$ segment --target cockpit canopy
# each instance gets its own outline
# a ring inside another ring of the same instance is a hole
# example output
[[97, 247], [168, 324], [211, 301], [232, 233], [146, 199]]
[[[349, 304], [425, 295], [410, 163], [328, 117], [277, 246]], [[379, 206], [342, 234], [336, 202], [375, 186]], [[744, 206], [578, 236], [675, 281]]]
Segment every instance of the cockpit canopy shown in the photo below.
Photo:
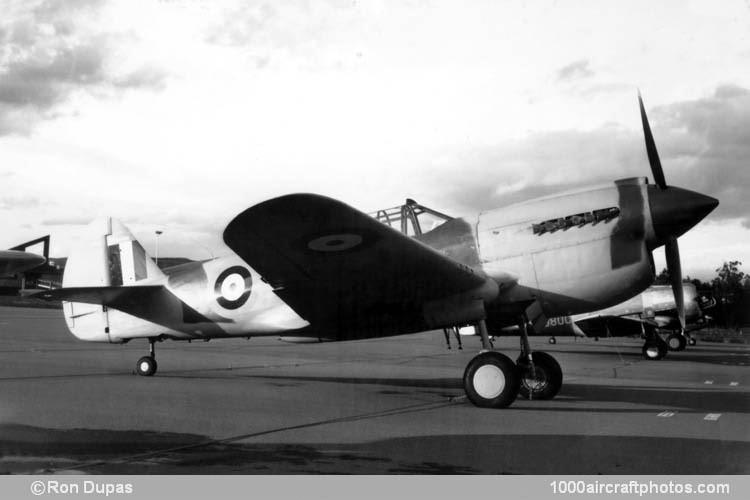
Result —
[[454, 218], [420, 204], [413, 199], [407, 198], [404, 205], [378, 210], [369, 214], [377, 220], [409, 236], [417, 236], [430, 231], [448, 221]]

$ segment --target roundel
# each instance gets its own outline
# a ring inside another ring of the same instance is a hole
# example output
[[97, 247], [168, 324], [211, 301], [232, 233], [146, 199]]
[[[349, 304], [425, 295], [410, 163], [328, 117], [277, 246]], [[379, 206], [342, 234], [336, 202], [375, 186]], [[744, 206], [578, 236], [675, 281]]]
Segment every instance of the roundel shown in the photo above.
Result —
[[341, 233], [337, 234], [332, 234], [318, 237], [308, 242], [307, 247], [312, 250], [320, 252], [336, 252], [349, 250], [361, 244], [363, 240], [362, 236], [358, 234], [346, 233]]
[[246, 268], [239, 266], [233, 266], [223, 271], [218, 277], [215, 283], [215, 291], [218, 304], [227, 309], [236, 309], [245, 304], [251, 294], [252, 282], [252, 278], [250, 273]]

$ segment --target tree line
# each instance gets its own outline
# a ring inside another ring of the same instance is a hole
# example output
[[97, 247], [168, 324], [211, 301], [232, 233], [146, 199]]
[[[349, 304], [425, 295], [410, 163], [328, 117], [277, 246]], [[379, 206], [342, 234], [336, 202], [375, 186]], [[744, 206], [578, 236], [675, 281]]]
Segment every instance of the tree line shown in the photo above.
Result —
[[[709, 281], [702, 281], [698, 279], [691, 279], [688, 275], [685, 281], [693, 283], [701, 296], [710, 297], [716, 300], [716, 306], [705, 312], [713, 318], [717, 326], [732, 328], [738, 328], [750, 324], [750, 276], [741, 271], [742, 262], [738, 260], [725, 262], [715, 270], [716, 276]], [[654, 284], [659, 285], [670, 285], [670, 275], [666, 267], [656, 277]]]

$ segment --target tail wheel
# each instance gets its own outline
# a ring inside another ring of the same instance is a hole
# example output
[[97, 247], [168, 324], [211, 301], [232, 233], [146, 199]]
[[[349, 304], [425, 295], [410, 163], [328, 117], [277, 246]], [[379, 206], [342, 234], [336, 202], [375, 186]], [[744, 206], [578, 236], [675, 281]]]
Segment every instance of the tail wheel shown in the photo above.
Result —
[[687, 344], [687, 339], [683, 335], [676, 333], [672, 333], [667, 339], [668, 349], [672, 351], [681, 351], [685, 349]]
[[654, 340], [649, 340], [643, 345], [642, 350], [643, 358], [651, 360], [659, 360], [663, 358], [667, 353], [668, 349], [667, 343], [660, 339]]
[[149, 356], [144, 356], [138, 360], [136, 367], [137, 373], [142, 376], [150, 376], [154, 375], [157, 369], [157, 365], [156, 361], [153, 357]]
[[691, 337], [688, 340], [688, 345], [693, 346], [695, 346], [697, 342], [695, 338]]
[[562, 370], [555, 358], [544, 352], [536, 351], [532, 353], [534, 367], [533, 371], [526, 357], [520, 356], [517, 362], [521, 377], [521, 381], [519, 393], [524, 399], [552, 399], [559, 391], [562, 385], [563, 377]]
[[463, 377], [465, 392], [469, 400], [476, 406], [488, 408], [504, 408], [510, 405], [516, 398], [518, 394], [520, 381], [517, 367], [510, 358], [498, 352], [491, 351], [480, 354], [473, 358], [467, 366]]

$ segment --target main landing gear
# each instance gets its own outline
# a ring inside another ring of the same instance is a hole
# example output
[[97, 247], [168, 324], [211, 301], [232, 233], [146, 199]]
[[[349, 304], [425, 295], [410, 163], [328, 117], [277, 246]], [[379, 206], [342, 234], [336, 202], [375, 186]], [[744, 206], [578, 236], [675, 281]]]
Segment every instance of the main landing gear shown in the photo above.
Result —
[[680, 332], [674, 332], [667, 337], [667, 341], [668, 349], [672, 351], [681, 351], [685, 349], [688, 343], [688, 338]]
[[[453, 332], [457, 341], [459, 351], [463, 349], [462, 344], [461, 335], [460, 337], [459, 327], [455, 326], [450, 328]], [[447, 345], [447, 349], [451, 349], [450, 337], [449, 332], [449, 328], [443, 328], [443, 330]]]
[[482, 340], [484, 351], [472, 359], [467, 366], [463, 378], [465, 392], [469, 400], [477, 406], [491, 408], [504, 408], [510, 405], [519, 394], [526, 399], [551, 399], [557, 394], [562, 385], [562, 371], [556, 360], [545, 352], [532, 352], [528, 342], [527, 322], [524, 316], [519, 323], [521, 334], [521, 354], [515, 365], [510, 358], [498, 352], [490, 350], [490, 344], [485, 322], [480, 320], [475, 327]]
[[157, 365], [155, 357], [155, 339], [149, 337], [149, 345], [150, 355], [140, 358], [137, 363], [136, 368], [138, 375], [145, 376], [151, 376], [155, 374], [157, 370]]
[[667, 354], [668, 348], [668, 344], [657, 335], [655, 333], [654, 336], [647, 339], [642, 348], [642, 353], [644, 358], [650, 360], [660, 360]]

